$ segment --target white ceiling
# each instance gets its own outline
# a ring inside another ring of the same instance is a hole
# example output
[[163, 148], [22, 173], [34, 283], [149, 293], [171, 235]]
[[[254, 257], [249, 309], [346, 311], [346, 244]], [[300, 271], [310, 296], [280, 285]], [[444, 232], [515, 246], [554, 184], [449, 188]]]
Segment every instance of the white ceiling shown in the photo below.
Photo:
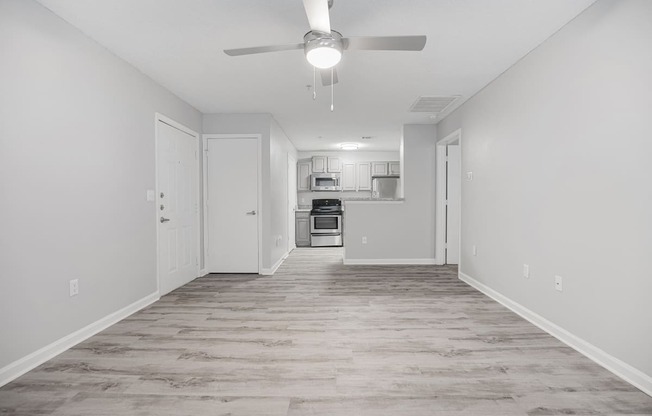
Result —
[[234, 113], [267, 112], [273, 115], [299, 150], [331, 150], [340, 142], [361, 142], [361, 136], [373, 136], [371, 140], [362, 142], [364, 150], [397, 150], [402, 123], [435, 123], [430, 114], [408, 113], [409, 108], [419, 96], [461, 95], [458, 105], [478, 91], [596, 0], [336, 0], [331, 11], [331, 27], [346, 36], [427, 35], [428, 41], [423, 52], [348, 51], [338, 66], [339, 83], [335, 85], [335, 111], [330, 113], [330, 91], [319, 83], [317, 100], [313, 101], [307, 86], [313, 83], [313, 73], [301, 50], [237, 57], [225, 56], [223, 49], [274, 44], [299, 43], [309, 28], [301, 0], [38, 0], [44, 5], [204, 113]]

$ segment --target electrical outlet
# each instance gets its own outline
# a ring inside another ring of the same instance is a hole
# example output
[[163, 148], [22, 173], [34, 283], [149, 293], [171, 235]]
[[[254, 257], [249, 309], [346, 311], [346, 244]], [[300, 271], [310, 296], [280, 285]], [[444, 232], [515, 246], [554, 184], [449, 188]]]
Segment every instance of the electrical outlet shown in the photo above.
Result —
[[467, 173], [466, 171], [466, 177], [467, 181], [472, 181], [473, 179], [473, 173], [472, 171], [468, 171]]
[[364, 236], [362, 238], [362, 244], [367, 244], [367, 238], [368, 237]]
[[525, 278], [529, 278], [530, 276], [529, 265], [525, 264], [523, 264], [523, 277]]
[[477, 249], [476, 245], [473, 245], [472, 248], [472, 252], [473, 256], [477, 256]]
[[561, 276], [556, 275], [555, 278], [555, 288], [556, 290], [561, 292], [563, 289], [562, 284], [562, 280], [563, 280]]
[[69, 281], [69, 293], [71, 297], [74, 296], [78, 295], [79, 291], [79, 283], [78, 279], [74, 279]]

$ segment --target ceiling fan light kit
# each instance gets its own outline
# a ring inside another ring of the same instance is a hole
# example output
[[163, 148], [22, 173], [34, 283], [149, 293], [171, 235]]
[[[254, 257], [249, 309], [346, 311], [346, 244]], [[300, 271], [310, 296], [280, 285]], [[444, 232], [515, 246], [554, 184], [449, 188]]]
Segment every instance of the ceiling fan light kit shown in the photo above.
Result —
[[[426, 36], [379, 36], [344, 38], [339, 32], [331, 30], [329, 10], [334, 0], [303, 0], [304, 6], [310, 27], [310, 31], [305, 35], [303, 44], [273, 45], [223, 50], [228, 56], [237, 56], [299, 49], [303, 48], [307, 61], [320, 71], [323, 86], [331, 86], [331, 111], [333, 111], [333, 84], [338, 83], [338, 76], [335, 67], [340, 61], [344, 50], [411, 51], [422, 51], [426, 42]], [[316, 96], [314, 90], [313, 100]]]
[[334, 67], [341, 60], [343, 47], [341, 34], [332, 30], [330, 34], [311, 31], [304, 36], [305, 45], [304, 49], [308, 62], [315, 67], [321, 69], [326, 69]]

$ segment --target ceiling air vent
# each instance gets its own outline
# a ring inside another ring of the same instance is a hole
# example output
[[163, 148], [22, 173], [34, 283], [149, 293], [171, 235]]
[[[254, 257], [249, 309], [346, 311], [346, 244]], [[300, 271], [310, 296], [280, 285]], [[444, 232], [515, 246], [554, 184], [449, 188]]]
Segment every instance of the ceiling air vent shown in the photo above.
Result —
[[439, 113], [445, 111], [451, 104], [457, 100], [461, 96], [421, 96], [413, 103], [409, 110], [410, 112], [427, 113]]

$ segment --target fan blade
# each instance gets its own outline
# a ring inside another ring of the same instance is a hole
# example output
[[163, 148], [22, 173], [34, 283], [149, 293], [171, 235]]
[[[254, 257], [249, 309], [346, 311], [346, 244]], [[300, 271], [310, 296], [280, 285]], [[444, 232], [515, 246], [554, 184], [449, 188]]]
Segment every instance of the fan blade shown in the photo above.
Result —
[[254, 54], [272, 52], [300, 49], [302, 49], [304, 46], [303, 42], [298, 44], [274, 45], [254, 47], [224, 50], [224, 54], [225, 53], [230, 56], [237, 56]]
[[342, 38], [344, 49], [363, 50], [389, 50], [412, 51], [422, 51], [426, 43], [426, 36], [379, 36], [375, 37], [360, 37]]
[[311, 30], [330, 34], [331, 32], [328, 0], [303, 0], [304, 6]]
[[[337, 72], [335, 68], [330, 68], [326, 69], [320, 69], [320, 72], [323, 86], [330, 86], [330, 85], [338, 83], [338, 79]], [[332, 78], [331, 75], [331, 69], [332, 71]]]

